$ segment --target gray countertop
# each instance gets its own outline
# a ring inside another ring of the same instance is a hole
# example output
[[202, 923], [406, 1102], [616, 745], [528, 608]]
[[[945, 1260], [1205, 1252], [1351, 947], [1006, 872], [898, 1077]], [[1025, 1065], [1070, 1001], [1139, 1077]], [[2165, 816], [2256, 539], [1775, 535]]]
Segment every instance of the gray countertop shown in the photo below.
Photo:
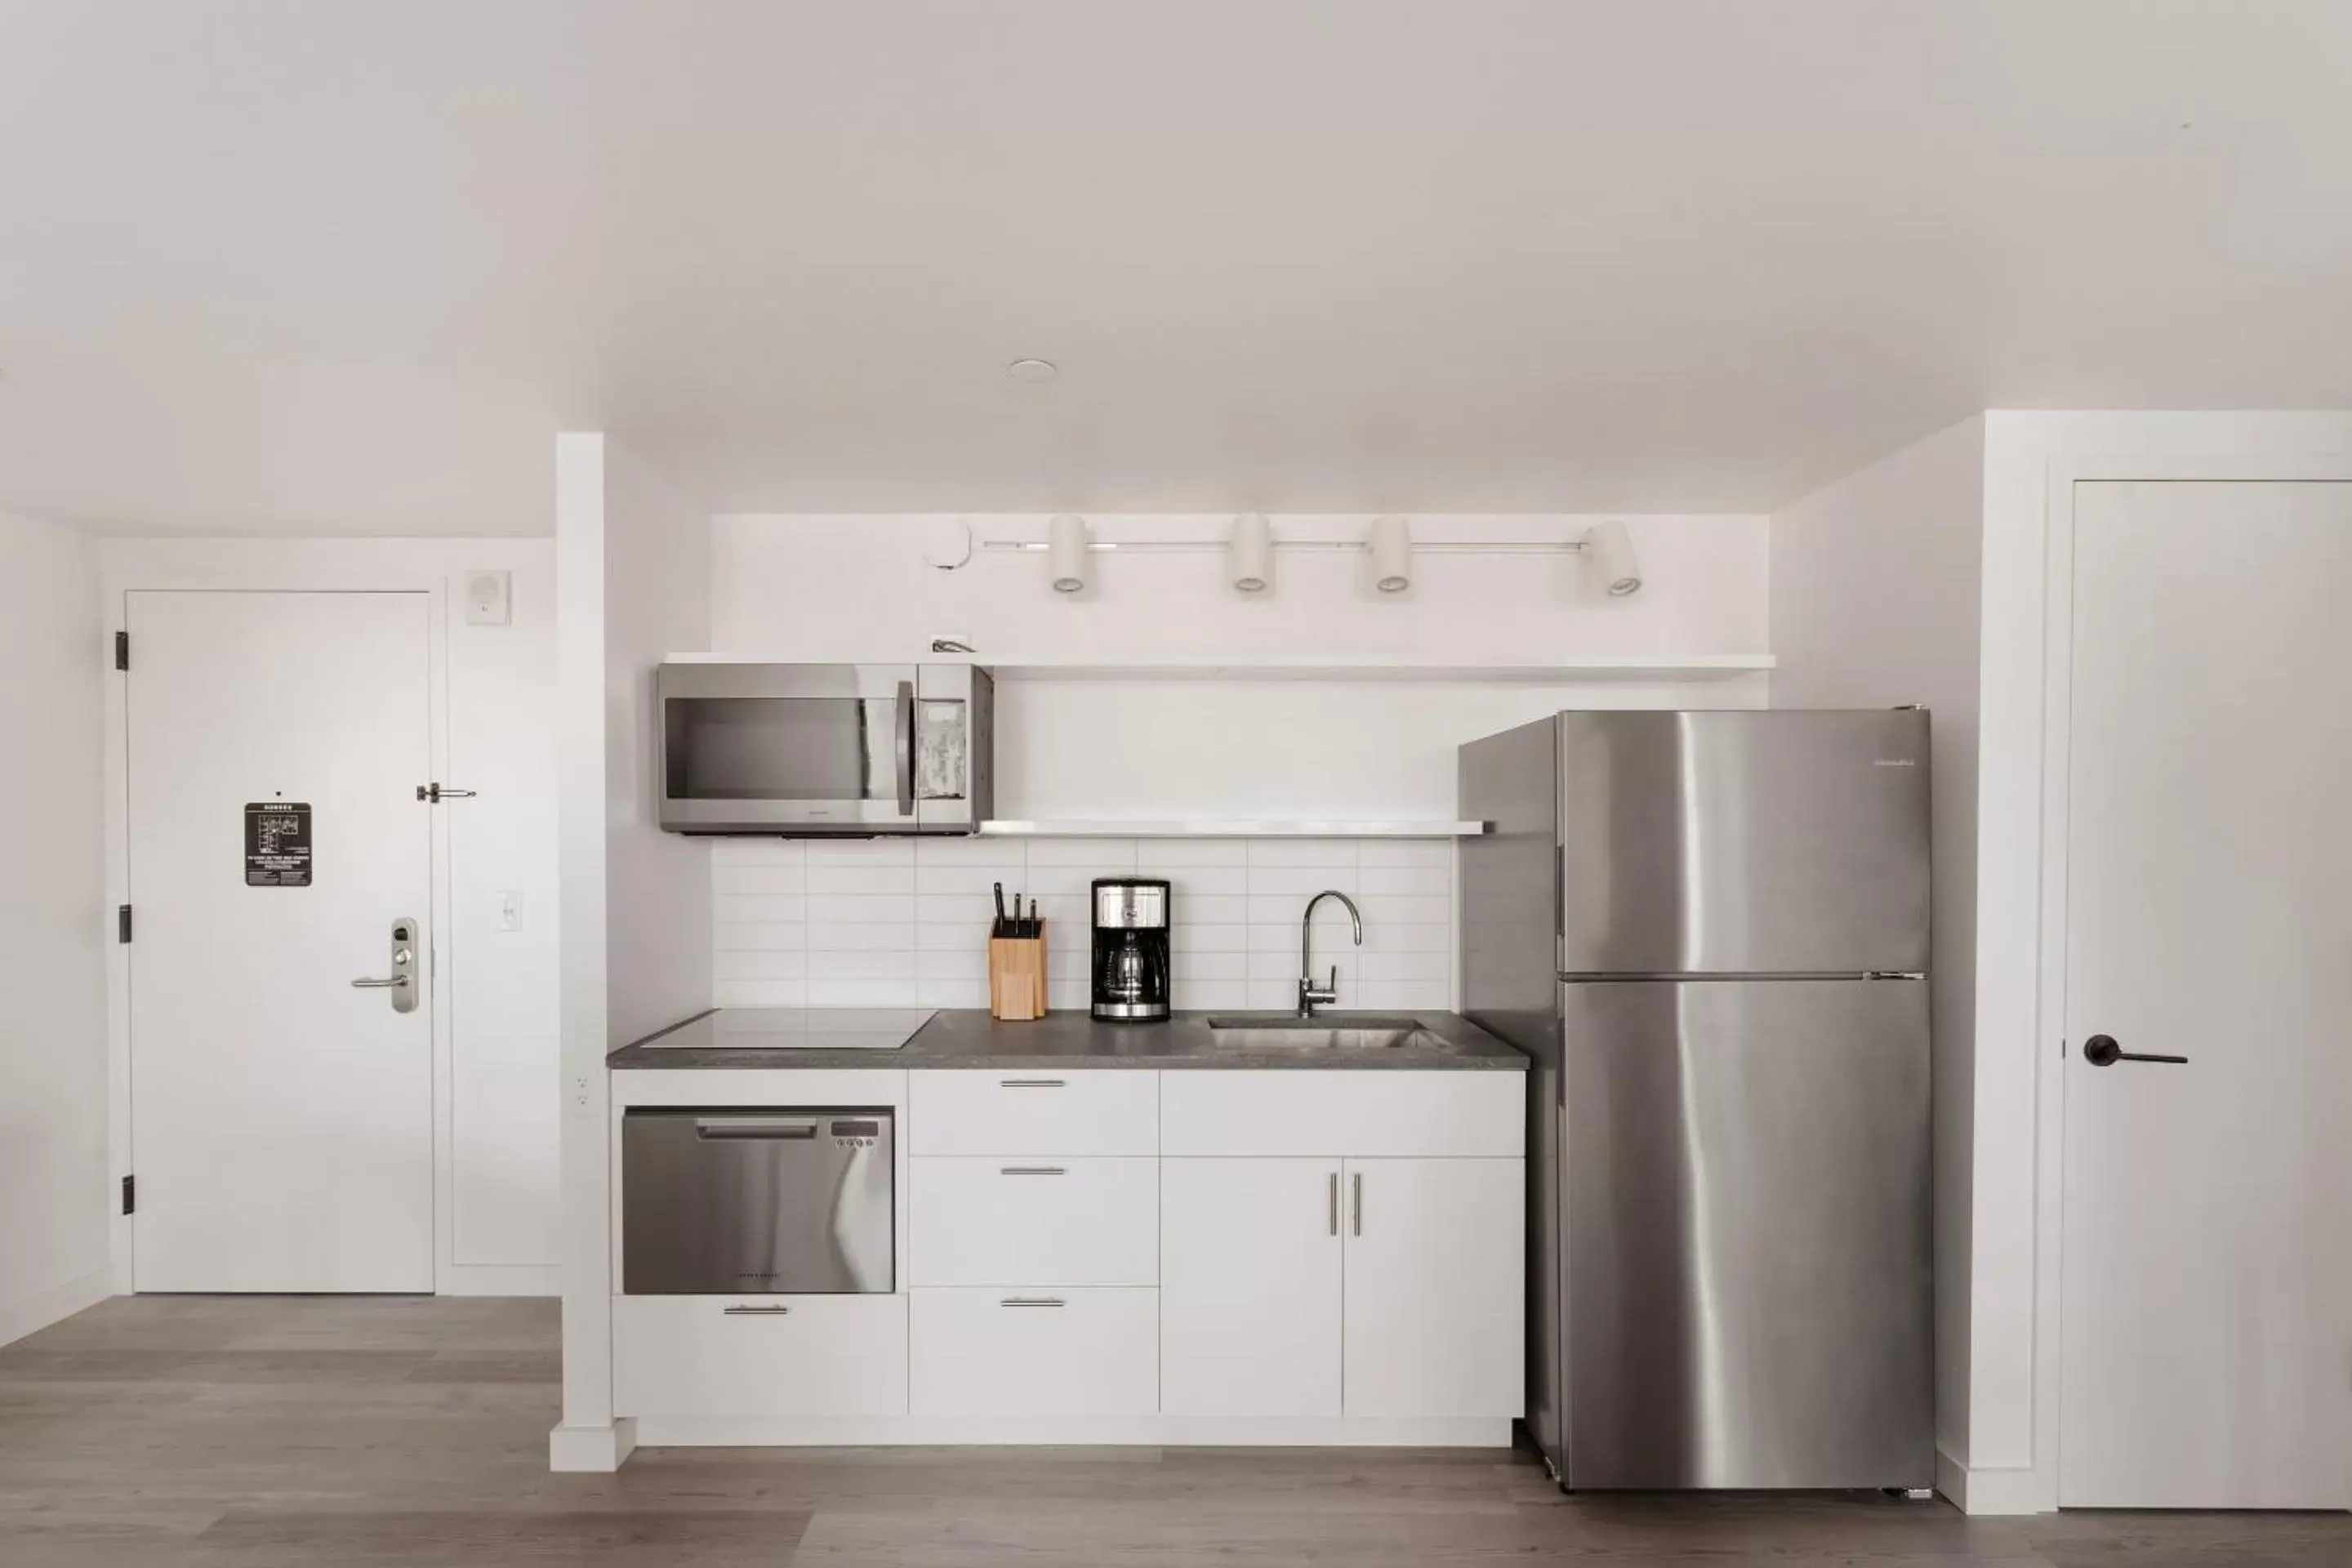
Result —
[[[898, 1049], [747, 1049], [721, 1045], [716, 1010], [615, 1050], [607, 1057], [610, 1068], [840, 1068], [979, 1069], [1066, 1068], [1167, 1069], [1206, 1068], [1526, 1070], [1528, 1058], [1509, 1045], [1452, 1013], [1421, 1011], [1409, 1014], [1442, 1045], [1369, 1048], [1242, 1048], [1216, 1044], [1206, 1023], [1208, 1013], [1182, 1011], [1160, 1024], [1125, 1024], [1097, 1021], [1082, 1012], [1058, 1012], [1032, 1022], [997, 1022], [983, 1009], [941, 1009]], [[1341, 1026], [1359, 1016], [1334, 1009], [1318, 1016]]]

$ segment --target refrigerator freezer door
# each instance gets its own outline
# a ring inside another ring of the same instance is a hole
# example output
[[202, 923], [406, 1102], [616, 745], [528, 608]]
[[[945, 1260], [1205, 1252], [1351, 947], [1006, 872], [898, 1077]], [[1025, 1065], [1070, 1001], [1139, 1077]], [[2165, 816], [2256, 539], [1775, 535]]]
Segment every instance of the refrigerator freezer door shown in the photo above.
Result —
[[1928, 724], [1924, 711], [1777, 710], [1696, 712], [1581, 712], [1559, 714], [1560, 973], [1573, 974], [1920, 973], [1928, 966]]
[[1570, 983], [1562, 986], [1566, 1085], [1562, 1203], [1566, 1220], [1568, 1483], [1574, 1489], [1924, 1487], [1934, 1476], [1927, 986], [1922, 980]]

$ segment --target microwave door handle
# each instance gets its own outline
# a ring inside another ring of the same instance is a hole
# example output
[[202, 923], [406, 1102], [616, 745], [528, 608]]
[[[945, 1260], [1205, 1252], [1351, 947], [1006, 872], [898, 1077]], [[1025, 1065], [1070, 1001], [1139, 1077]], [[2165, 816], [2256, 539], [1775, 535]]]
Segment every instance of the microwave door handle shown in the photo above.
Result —
[[915, 692], [912, 681], [899, 681], [897, 687], [896, 756], [898, 815], [910, 819], [915, 814]]

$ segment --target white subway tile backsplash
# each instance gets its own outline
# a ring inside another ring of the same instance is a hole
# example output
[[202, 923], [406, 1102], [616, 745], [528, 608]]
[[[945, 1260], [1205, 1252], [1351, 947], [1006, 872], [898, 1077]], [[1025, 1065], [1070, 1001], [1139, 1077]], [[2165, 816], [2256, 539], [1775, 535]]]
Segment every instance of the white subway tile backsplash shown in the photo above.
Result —
[[820, 864], [811, 866], [806, 872], [805, 889], [813, 897], [822, 894], [849, 894], [870, 895], [915, 893], [917, 873], [914, 865], [888, 865], [856, 866]]
[[714, 896], [760, 896], [801, 895], [804, 890], [804, 869], [797, 865], [713, 865], [712, 884]]
[[733, 951], [715, 952], [713, 956], [713, 982], [730, 980], [799, 980], [807, 974], [807, 955], [799, 950], [787, 951], [751, 952]]
[[1136, 865], [1140, 873], [1163, 875], [1181, 870], [1216, 868], [1240, 868], [1248, 866], [1248, 839], [1150, 839], [1138, 841]]
[[1439, 897], [1451, 897], [1452, 879], [1449, 868], [1435, 867], [1421, 868], [1369, 868], [1359, 872], [1358, 890], [1364, 895], [1395, 894]]
[[910, 867], [915, 864], [916, 842], [908, 838], [881, 838], [804, 841], [807, 863], [812, 869], [823, 867]]
[[1172, 910], [1176, 925], [1197, 924], [1240, 923], [1247, 920], [1247, 900], [1245, 896], [1219, 894], [1187, 896], [1180, 889], [1172, 897]]
[[809, 895], [806, 919], [811, 925], [835, 923], [881, 923], [900, 922], [912, 926], [916, 917], [916, 901], [912, 893], [864, 895], [853, 894]]
[[795, 951], [806, 947], [806, 926], [798, 922], [741, 922], [713, 919], [713, 952]]
[[808, 926], [806, 947], [812, 954], [858, 952], [883, 952], [911, 953], [916, 951], [913, 921], [897, 922], [820, 922]]
[[716, 924], [783, 923], [798, 925], [803, 921], [806, 909], [804, 896], [795, 892], [782, 895], [746, 896], [718, 894], [713, 899], [713, 920]]
[[809, 1005], [806, 983], [803, 979], [782, 980], [740, 980], [717, 979], [713, 987], [713, 1005], [721, 1007], [796, 1007]]
[[917, 974], [917, 955], [908, 946], [895, 949], [811, 952], [806, 958], [808, 977], [813, 985], [821, 981], [902, 981], [911, 984]]
[[1456, 846], [1452, 841], [1416, 839], [1368, 839], [1360, 841], [1359, 866], [1366, 871], [1376, 868], [1433, 867], [1445, 869], [1450, 877]]
[[1318, 979], [1338, 964], [1342, 1007], [1417, 1010], [1450, 1006], [1454, 966], [1454, 845], [1438, 840], [929, 839], [867, 840], [713, 840], [713, 994], [718, 1005], [983, 1005], [992, 883], [1036, 903], [1048, 926], [1048, 1005], [1083, 1011], [1089, 998], [1089, 882], [1098, 875], [1163, 875], [1172, 883], [1174, 1001], [1180, 1008], [1290, 1009], [1296, 1001], [1299, 919], [1309, 897], [1328, 887], [1352, 894], [1363, 913], [1366, 944], [1355, 947], [1346, 910], [1330, 901], [1318, 910], [1314, 934]]
[[1358, 864], [1358, 841], [1350, 839], [1289, 839], [1267, 838], [1244, 840], [1247, 847], [1246, 864], [1251, 868], [1354, 869]]
[[749, 837], [714, 839], [711, 851], [713, 868], [741, 866], [800, 866], [805, 863], [805, 843], [796, 840]]
[[1180, 957], [1188, 952], [1244, 952], [1248, 950], [1250, 927], [1236, 921], [1221, 923], [1179, 923], [1173, 929], [1171, 951]]

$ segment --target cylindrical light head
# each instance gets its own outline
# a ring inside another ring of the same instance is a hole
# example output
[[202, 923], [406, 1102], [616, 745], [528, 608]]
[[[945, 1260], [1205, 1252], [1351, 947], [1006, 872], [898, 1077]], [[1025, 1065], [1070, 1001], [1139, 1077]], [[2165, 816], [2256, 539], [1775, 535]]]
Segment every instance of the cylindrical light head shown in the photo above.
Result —
[[1598, 582], [1611, 596], [1627, 596], [1641, 590], [1643, 580], [1629, 532], [1623, 521], [1611, 520], [1595, 524], [1586, 531], [1583, 541], [1588, 562]]
[[1402, 516], [1388, 515], [1374, 518], [1367, 540], [1376, 586], [1383, 593], [1401, 593], [1411, 586], [1412, 540], [1406, 520]]
[[1231, 584], [1236, 592], [1250, 595], [1264, 593], [1270, 584], [1272, 543], [1268, 520], [1262, 514], [1240, 514], [1234, 519], [1228, 544]]
[[1085, 518], [1073, 514], [1061, 514], [1050, 519], [1048, 532], [1048, 560], [1050, 583], [1055, 592], [1073, 595], [1086, 589], [1089, 578], [1090, 535]]

